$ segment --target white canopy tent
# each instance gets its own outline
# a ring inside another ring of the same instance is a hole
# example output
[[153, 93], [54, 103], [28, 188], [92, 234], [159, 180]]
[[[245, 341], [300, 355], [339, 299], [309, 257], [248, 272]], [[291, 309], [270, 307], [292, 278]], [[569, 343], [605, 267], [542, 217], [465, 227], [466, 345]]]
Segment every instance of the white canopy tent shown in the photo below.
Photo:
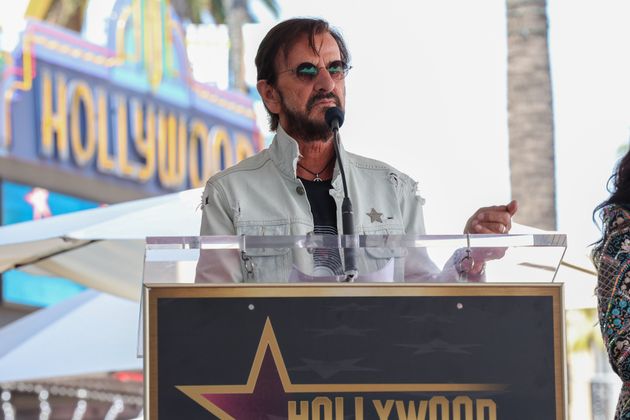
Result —
[[32, 313], [0, 329], [0, 383], [89, 374], [114, 371], [142, 369], [142, 360], [138, 358], [136, 350], [139, 313], [139, 303], [92, 290], [87, 290], [58, 304]]
[[92, 288], [135, 300], [139, 300], [142, 275], [145, 237], [150, 236], [194, 236], [199, 234], [201, 189], [193, 189], [177, 193], [122, 203], [34, 221], [0, 227], [0, 273], [15, 268], [37, 274], [44, 274], [66, 278]]

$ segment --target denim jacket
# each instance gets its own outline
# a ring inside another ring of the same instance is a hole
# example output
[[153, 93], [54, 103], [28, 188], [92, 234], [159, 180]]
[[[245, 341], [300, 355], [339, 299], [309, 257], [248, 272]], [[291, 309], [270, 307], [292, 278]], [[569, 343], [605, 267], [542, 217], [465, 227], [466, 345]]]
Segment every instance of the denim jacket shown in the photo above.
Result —
[[[299, 154], [298, 143], [279, 126], [277, 133], [270, 147], [211, 177], [207, 182], [202, 198], [202, 210], [201, 235], [307, 235], [313, 232], [314, 226], [313, 218], [303, 184], [295, 174]], [[425, 201], [417, 192], [417, 183], [405, 174], [382, 162], [346, 152], [341, 148], [340, 152], [342, 159], [354, 212], [355, 234], [425, 234], [422, 207]], [[237, 262], [233, 259], [220, 275], [230, 281], [273, 282], [287, 281], [289, 271], [294, 265], [307, 272], [312, 268], [312, 260], [307, 253], [292, 252], [288, 249], [248, 249], [244, 260]], [[380, 269], [393, 257], [395, 262], [395, 280], [402, 281], [405, 250], [373, 249], [364, 250], [368, 258], [358, 258], [359, 272], [371, 272]], [[338, 165], [335, 165], [330, 193], [337, 205], [337, 229], [341, 232], [341, 205], [343, 198], [343, 187]], [[210, 272], [202, 273], [198, 267], [197, 281], [217, 281]]]

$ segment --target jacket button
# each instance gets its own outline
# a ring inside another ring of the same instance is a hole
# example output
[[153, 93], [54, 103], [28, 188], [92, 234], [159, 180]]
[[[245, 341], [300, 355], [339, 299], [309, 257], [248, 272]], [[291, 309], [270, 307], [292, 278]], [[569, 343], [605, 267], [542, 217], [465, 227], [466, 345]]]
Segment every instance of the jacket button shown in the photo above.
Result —
[[300, 195], [304, 195], [305, 191], [303, 187], [302, 186], [298, 186], [296, 189], [297, 194]]

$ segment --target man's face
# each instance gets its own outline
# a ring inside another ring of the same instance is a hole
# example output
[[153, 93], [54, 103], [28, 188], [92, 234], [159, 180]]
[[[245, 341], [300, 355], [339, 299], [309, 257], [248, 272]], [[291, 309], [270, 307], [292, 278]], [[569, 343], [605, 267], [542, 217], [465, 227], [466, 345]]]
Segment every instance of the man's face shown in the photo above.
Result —
[[[327, 32], [315, 36], [316, 53], [309, 47], [307, 37], [303, 36], [293, 47], [286, 58], [281, 51], [276, 58], [276, 66], [277, 80], [274, 89], [277, 96], [277, 102], [273, 103], [274, 109], [267, 104], [271, 111], [279, 115], [280, 125], [294, 138], [304, 141], [328, 140], [333, 134], [324, 121], [326, 109], [337, 106], [344, 110], [345, 102], [345, 86], [343, 77], [334, 77], [326, 70], [331, 64], [341, 60], [339, 48], [334, 38]], [[310, 63], [319, 70], [316, 76], [312, 78], [299, 76], [296, 71], [304, 63]]]

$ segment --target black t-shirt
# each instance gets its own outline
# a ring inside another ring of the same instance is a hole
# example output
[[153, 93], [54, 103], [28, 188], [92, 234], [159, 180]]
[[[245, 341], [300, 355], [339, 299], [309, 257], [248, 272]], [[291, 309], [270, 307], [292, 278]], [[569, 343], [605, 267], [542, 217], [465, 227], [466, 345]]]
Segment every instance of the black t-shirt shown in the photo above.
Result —
[[[337, 235], [336, 203], [328, 191], [333, 187], [331, 181], [310, 181], [300, 178], [306, 190], [307, 197], [309, 201], [314, 222], [314, 234], [324, 234]], [[315, 271], [314, 275], [341, 275], [343, 272], [340, 255], [338, 249], [316, 249], [314, 253]]]

